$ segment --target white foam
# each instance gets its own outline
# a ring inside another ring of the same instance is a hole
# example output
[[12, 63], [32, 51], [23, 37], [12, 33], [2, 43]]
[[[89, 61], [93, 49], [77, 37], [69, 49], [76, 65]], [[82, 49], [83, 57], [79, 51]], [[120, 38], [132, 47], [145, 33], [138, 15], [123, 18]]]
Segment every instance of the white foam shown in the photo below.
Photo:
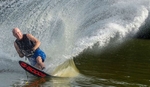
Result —
[[[41, 47], [47, 54], [47, 65], [54, 67], [60, 64], [74, 56], [78, 54], [88, 47], [89, 47], [98, 42], [101, 47], [105, 47], [110, 43], [110, 39], [117, 37], [116, 41], [122, 40], [129, 35], [134, 35], [139, 29], [139, 28], [144, 22], [147, 19], [150, 8], [149, 4], [150, 2], [149, 0], [133, 0], [129, 1], [123, 0], [110, 0], [112, 1], [107, 0], [103, 1], [99, 0], [94, 0], [90, 1], [84, 0], [71, 0], [73, 1], [67, 0], [63, 1], [57, 0], [47, 0], [43, 1], [39, 0], [34, 1], [28, 0], [20, 0], [16, 2], [12, 1], [10, 3], [6, 1], [10, 7], [4, 6], [6, 7], [0, 10], [1, 13], [0, 18], [1, 19], [0, 24], [0, 30], [1, 28], [0, 37], [0, 43], [1, 41], [0, 50], [1, 53], [5, 53], [10, 56], [14, 57], [14, 59], [18, 59], [18, 55], [13, 46], [14, 38], [11, 32], [13, 27], [18, 27], [25, 33], [32, 33], [36, 37], [42, 42]], [[1, 7], [6, 3], [1, 3]]]

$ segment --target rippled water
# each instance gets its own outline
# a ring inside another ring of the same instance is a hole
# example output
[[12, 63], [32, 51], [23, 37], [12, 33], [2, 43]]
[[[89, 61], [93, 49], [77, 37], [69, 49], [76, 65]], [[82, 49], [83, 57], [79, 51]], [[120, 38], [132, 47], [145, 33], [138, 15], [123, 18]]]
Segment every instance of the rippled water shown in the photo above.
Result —
[[[150, 1], [148, 0], [108, 0], [42, 0], [1, 0], [0, 3], [0, 44], [0, 73], [1, 79], [0, 86], [4, 87], [13, 86], [25, 86], [37, 85], [46, 87], [53, 86], [62, 86], [66, 87], [77, 86], [139, 86], [144, 86], [149, 85], [149, 40], [133, 39], [131, 40], [135, 35], [140, 34], [144, 30], [149, 31], [149, 25]], [[47, 73], [61, 77], [62, 78], [50, 78], [42, 79], [33, 77], [28, 74], [19, 66], [18, 61], [25, 59], [20, 59], [17, 53], [14, 48], [13, 43], [15, 39], [12, 34], [12, 29], [15, 27], [19, 27], [23, 33], [31, 33], [42, 42], [40, 48], [46, 53], [47, 57], [45, 62], [47, 67]]]

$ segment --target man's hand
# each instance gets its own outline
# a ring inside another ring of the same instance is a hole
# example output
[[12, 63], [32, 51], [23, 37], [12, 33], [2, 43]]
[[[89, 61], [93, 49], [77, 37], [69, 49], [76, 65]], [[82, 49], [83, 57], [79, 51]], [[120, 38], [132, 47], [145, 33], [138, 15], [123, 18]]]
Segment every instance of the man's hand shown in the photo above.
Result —
[[24, 56], [24, 55], [20, 49], [19, 55], [22, 59]]

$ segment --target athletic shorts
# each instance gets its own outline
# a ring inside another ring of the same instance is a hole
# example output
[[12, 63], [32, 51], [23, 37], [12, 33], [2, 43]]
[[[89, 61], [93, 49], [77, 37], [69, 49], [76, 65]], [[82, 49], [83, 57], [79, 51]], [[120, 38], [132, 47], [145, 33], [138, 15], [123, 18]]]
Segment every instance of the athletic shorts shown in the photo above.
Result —
[[44, 52], [39, 48], [37, 49], [36, 49], [33, 56], [29, 58], [28, 58], [32, 66], [35, 66], [36, 62], [37, 63], [36, 59], [39, 55], [42, 59], [42, 62], [44, 62], [46, 58], [46, 56]]

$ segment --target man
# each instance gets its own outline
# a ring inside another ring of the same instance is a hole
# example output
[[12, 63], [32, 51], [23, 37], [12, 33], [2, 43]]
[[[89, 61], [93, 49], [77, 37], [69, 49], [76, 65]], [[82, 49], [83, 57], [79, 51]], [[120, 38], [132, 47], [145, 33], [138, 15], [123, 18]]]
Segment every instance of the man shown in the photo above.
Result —
[[14, 46], [17, 52], [21, 58], [25, 56], [26, 57], [27, 57], [31, 64], [32, 65], [42, 70], [45, 68], [44, 61], [46, 58], [46, 57], [45, 53], [41, 50], [40, 51], [39, 45], [40, 47], [40, 41], [32, 35], [30, 34], [22, 34], [22, 33], [19, 28], [14, 28], [12, 31], [13, 34], [16, 39], [14, 43]]

